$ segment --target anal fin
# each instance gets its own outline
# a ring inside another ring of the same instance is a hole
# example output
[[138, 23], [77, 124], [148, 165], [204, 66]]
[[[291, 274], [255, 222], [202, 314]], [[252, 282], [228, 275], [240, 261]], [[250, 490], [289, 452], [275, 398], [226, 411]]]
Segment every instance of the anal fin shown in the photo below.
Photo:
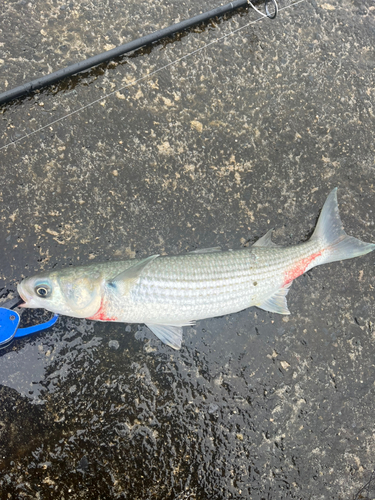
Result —
[[288, 308], [287, 303], [286, 297], [289, 291], [292, 281], [278, 290], [272, 295], [263, 302], [257, 305], [257, 307], [270, 312], [286, 315], [290, 315], [290, 312]]

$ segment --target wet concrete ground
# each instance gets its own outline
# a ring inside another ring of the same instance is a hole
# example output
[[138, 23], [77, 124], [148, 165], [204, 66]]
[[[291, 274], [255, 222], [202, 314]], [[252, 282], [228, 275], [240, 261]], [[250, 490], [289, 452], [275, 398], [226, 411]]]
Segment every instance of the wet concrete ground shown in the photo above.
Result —
[[[341, 217], [348, 233], [366, 241], [375, 241], [374, 132], [375, 62], [375, 5], [369, 0], [307, 0], [295, 6], [285, 0], [278, 19], [250, 23], [260, 16], [247, 9], [79, 76], [29, 98], [2, 107], [0, 125], [1, 205], [1, 295], [10, 297], [20, 279], [43, 269], [160, 253], [173, 254], [206, 247], [241, 248], [275, 227], [274, 241], [289, 246], [309, 237], [328, 192], [337, 185]], [[62, 317], [51, 330], [15, 342], [0, 354], [0, 497], [6, 499], [108, 499], [375, 499], [374, 383], [375, 379], [374, 254], [363, 257], [314, 269], [295, 281], [287, 299], [292, 316], [283, 317], [254, 308], [229, 316], [203, 321], [185, 331], [183, 347], [178, 353], [165, 346], [143, 325], [106, 324]], [[1, 15], [0, 89], [6, 90], [38, 76], [219, 5], [214, 1], [144, 1], [68, 2], [63, 1], [17, 2], [4, 0]], [[50, 315], [40, 310], [25, 313], [24, 324], [45, 320]], [[7, 147], [8, 143], [45, 126], [42, 130]], [[242, 27], [238, 32], [204, 48], [209, 43]], [[112, 91], [110, 97], [89, 105]]]

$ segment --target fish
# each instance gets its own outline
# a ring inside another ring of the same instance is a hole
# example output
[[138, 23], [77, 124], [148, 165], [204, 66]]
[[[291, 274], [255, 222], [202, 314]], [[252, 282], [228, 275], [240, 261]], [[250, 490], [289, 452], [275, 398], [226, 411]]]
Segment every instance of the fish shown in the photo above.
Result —
[[24, 302], [21, 306], [25, 308], [42, 308], [58, 314], [93, 320], [144, 324], [164, 343], [174, 349], [181, 349], [183, 328], [200, 320], [235, 313], [253, 306], [274, 313], [286, 315], [290, 314], [286, 298], [292, 282], [301, 275], [315, 266], [365, 255], [375, 249], [375, 244], [367, 243], [346, 234], [340, 218], [337, 200], [337, 187], [326, 199], [313, 234], [309, 240], [293, 246], [277, 246], [271, 239], [272, 229], [250, 247], [236, 250], [223, 250], [216, 248], [202, 249], [180, 255], [162, 256], [158, 254], [142, 259], [134, 259], [79, 266], [61, 270], [55, 270], [24, 279], [18, 286], [18, 293]]

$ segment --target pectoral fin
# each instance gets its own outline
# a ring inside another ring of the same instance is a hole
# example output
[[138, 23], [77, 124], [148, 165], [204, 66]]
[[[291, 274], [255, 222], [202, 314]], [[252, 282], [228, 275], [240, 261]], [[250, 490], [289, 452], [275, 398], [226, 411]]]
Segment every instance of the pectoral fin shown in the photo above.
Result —
[[256, 306], [266, 311], [272, 312], [285, 315], [290, 315], [290, 312], [288, 308], [287, 303], [286, 297], [289, 291], [290, 285], [291, 287], [292, 282], [290, 282], [264, 301], [264, 302]]
[[114, 277], [107, 285], [113, 288], [118, 288], [121, 294], [124, 294], [128, 293], [132, 286], [136, 283], [145, 267], [148, 265], [160, 255], [156, 254], [140, 261], [125, 270]]

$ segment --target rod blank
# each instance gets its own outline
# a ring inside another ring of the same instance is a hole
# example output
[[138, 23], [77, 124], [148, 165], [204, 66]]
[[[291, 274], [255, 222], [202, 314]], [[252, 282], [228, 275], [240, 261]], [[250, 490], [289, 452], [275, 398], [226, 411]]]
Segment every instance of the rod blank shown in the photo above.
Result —
[[[206, 22], [214, 17], [218, 17], [230, 12], [249, 5], [248, 0], [236, 0], [232, 2], [173, 25], [119, 46], [115, 48], [64, 68], [44, 76], [0, 94], [0, 105], [15, 99], [26, 95], [41, 88], [52, 85], [65, 78], [89, 69], [107, 61], [155, 42], [163, 38], [168, 37], [185, 30], [195, 25]], [[265, 0], [266, 6], [269, 0]]]

